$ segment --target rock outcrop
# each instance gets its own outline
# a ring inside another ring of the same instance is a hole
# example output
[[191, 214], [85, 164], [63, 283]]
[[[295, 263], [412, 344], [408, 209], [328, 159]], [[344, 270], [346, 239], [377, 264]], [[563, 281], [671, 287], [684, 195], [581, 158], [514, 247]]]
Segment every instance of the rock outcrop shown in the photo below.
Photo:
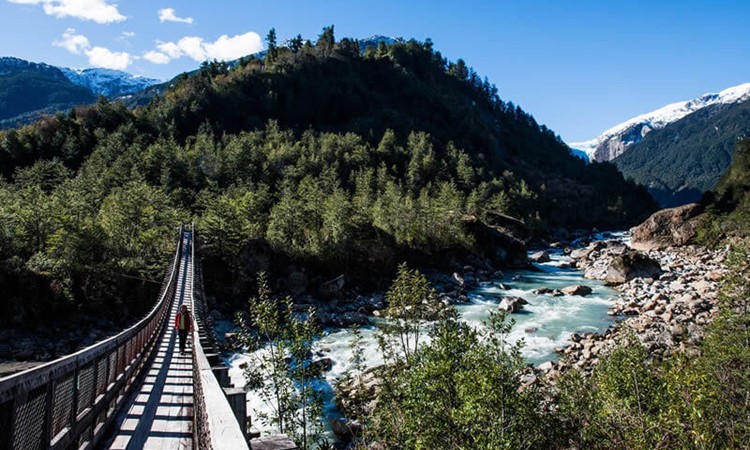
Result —
[[489, 260], [493, 266], [504, 267], [515, 267], [520, 268], [529, 266], [526, 246], [522, 238], [517, 237], [522, 235], [515, 229], [521, 227], [522, 223], [514, 219], [513, 223], [510, 218], [503, 216], [504, 220], [510, 224], [503, 223], [496, 225], [487, 223], [470, 214], [462, 219], [467, 229], [476, 239], [476, 250]]
[[652, 250], [661, 250], [670, 247], [683, 246], [692, 243], [696, 236], [697, 229], [702, 219], [700, 215], [703, 211], [702, 205], [694, 203], [674, 208], [660, 210], [652, 215], [640, 225], [634, 228], [632, 232], [632, 247], [637, 250], [647, 251]]

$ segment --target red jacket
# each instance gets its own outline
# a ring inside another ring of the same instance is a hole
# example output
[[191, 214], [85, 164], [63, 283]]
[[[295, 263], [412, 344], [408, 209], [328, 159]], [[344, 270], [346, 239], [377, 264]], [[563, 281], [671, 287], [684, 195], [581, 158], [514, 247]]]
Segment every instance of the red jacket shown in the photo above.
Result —
[[[188, 332], [190, 332], [192, 328], [192, 319], [189, 310], [186, 314], [186, 328]], [[178, 312], [176, 316], [175, 323], [175, 327], [178, 331], [179, 330], [182, 313]]]

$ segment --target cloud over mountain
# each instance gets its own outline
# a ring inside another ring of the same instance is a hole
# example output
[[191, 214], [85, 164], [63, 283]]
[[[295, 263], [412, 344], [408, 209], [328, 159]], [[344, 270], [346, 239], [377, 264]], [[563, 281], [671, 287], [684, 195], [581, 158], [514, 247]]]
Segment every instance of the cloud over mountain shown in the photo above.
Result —
[[215, 59], [220, 60], [231, 60], [263, 50], [263, 44], [259, 34], [253, 31], [233, 36], [223, 35], [212, 42], [207, 42], [203, 38], [195, 36], [186, 36], [175, 42], [158, 42], [155, 49], [144, 53], [143, 58], [155, 64], [166, 64], [176, 59], [186, 56], [198, 62]]

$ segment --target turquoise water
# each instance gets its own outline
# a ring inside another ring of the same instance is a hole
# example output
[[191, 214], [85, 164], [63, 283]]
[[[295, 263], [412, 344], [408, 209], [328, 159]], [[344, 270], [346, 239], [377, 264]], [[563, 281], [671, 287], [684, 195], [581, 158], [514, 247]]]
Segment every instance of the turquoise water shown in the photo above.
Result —
[[[552, 261], [535, 265], [540, 271], [507, 271], [503, 279], [484, 284], [467, 293], [471, 302], [457, 305], [461, 319], [476, 327], [482, 327], [492, 311], [497, 310], [502, 296], [515, 296], [522, 297], [529, 302], [522, 311], [511, 315], [516, 324], [510, 335], [511, 341], [524, 340], [522, 354], [530, 364], [558, 359], [554, 349], [566, 345], [573, 332], [593, 332], [605, 330], [612, 322], [606, 313], [616, 293], [599, 282], [585, 279], [579, 270], [557, 267], [570, 260], [561, 251], [549, 250]], [[352, 354], [350, 346], [353, 337], [350, 328], [327, 330], [316, 346], [316, 351], [323, 357], [331, 358], [333, 366], [325, 375], [325, 380], [319, 386], [325, 392], [327, 416], [340, 417], [333, 401], [332, 385], [347, 372], [353, 369], [349, 360]], [[371, 326], [361, 328], [367, 367], [373, 367], [383, 363], [374, 335], [375, 329]], [[532, 294], [533, 290], [543, 287], [558, 289], [579, 284], [591, 287], [593, 292], [586, 297], [565, 295], [560, 297]], [[253, 360], [250, 355], [238, 353], [229, 358], [230, 375], [235, 386], [241, 387], [245, 384], [240, 364]], [[256, 396], [248, 395], [248, 412], [255, 416], [254, 411], [268, 411], [268, 407]], [[502, 290], [494, 285], [501, 281], [509, 290]], [[258, 423], [256, 427], [263, 431], [270, 431]]]

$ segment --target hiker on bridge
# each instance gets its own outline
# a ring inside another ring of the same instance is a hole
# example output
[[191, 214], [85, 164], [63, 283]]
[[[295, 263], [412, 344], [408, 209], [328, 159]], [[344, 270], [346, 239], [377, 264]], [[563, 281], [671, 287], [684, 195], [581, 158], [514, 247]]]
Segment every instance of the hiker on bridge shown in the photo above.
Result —
[[176, 316], [175, 323], [175, 328], [177, 329], [179, 337], [179, 343], [180, 353], [182, 356], [185, 352], [185, 345], [188, 333], [191, 331], [192, 318], [187, 306], [183, 304], [180, 309]]

